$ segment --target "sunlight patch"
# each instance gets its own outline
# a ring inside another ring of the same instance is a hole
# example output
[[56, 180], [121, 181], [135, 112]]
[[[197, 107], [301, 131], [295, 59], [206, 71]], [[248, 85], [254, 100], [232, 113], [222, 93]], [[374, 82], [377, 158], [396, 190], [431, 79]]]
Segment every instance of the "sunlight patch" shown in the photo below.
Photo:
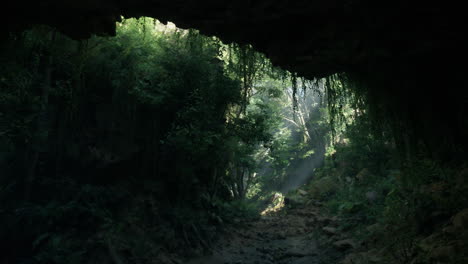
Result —
[[264, 210], [261, 213], [262, 216], [279, 211], [284, 207], [284, 200], [285, 196], [281, 193], [277, 192], [272, 196], [270, 205]]

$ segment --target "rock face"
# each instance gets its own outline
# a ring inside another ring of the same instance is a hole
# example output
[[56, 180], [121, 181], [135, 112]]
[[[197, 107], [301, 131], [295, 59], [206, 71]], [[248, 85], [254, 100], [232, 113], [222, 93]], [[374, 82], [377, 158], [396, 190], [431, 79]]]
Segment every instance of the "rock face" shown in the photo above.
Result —
[[446, 42], [453, 44], [462, 39], [464, 30], [462, 21], [464, 16], [455, 16], [458, 7], [440, 4], [434, 6], [414, 4], [406, 1], [334, 0], [335, 1], [239, 0], [216, 1], [210, 0], [189, 1], [135, 0], [97, 0], [93, 1], [63, 0], [29, 1], [11, 1], [2, 8], [7, 21], [7, 30], [21, 29], [32, 23], [42, 23], [55, 26], [74, 38], [85, 38], [94, 33], [111, 35], [115, 33], [115, 23], [121, 16], [130, 17], [149, 16], [164, 21], [171, 21], [181, 28], [196, 28], [209, 35], [216, 35], [229, 42], [251, 43], [258, 49], [266, 53], [278, 64], [308, 77], [317, 77], [348, 70], [357, 66], [364, 67], [371, 67], [373, 62], [426, 53], [441, 48]]

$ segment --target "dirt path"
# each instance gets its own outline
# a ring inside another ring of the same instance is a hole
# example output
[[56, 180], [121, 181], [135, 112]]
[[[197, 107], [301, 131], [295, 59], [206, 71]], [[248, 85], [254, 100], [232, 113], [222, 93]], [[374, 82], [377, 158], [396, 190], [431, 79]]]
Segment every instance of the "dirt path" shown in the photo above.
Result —
[[314, 220], [318, 214], [318, 209], [310, 206], [302, 208], [290, 209], [285, 209], [278, 212], [268, 214], [253, 222], [243, 224], [242, 227], [234, 228], [229, 231], [230, 235], [222, 240], [221, 244], [217, 246], [213, 255], [189, 261], [188, 264], [310, 264], [319, 263], [318, 256], [317, 242], [313, 234], [315, 227]]

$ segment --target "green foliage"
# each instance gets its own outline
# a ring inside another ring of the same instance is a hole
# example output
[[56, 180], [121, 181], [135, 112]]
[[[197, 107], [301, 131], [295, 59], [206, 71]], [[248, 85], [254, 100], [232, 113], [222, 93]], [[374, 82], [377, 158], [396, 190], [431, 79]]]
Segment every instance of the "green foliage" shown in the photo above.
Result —
[[218, 213], [220, 218], [225, 222], [230, 223], [234, 223], [238, 224], [241, 221], [256, 219], [259, 217], [258, 207], [254, 201], [244, 200], [235, 200], [228, 202], [223, 202], [219, 201], [215, 203], [218, 208]]
[[310, 185], [310, 189], [315, 198], [328, 200], [327, 204], [330, 210], [349, 219], [350, 225], [370, 225], [379, 219], [385, 207], [385, 197], [396, 187], [396, 181], [391, 171], [398, 171], [399, 163], [395, 158], [393, 144], [385, 137], [376, 137], [374, 131], [365, 115], [355, 116], [354, 122], [348, 125], [345, 133], [341, 135], [341, 142], [335, 144], [333, 153], [328, 156], [324, 167], [316, 170], [316, 178]]
[[341, 219], [340, 228], [351, 233], [354, 238], [368, 244], [373, 248], [385, 249], [383, 258], [398, 263], [432, 263], [427, 252], [421, 250], [419, 245], [424, 237], [432, 237], [440, 233], [443, 227], [450, 223], [450, 217], [465, 207], [468, 201], [461, 192], [462, 188], [456, 187], [457, 183], [456, 170], [428, 157], [427, 152], [410, 158], [411, 162], [401, 156], [391, 133], [387, 130], [376, 130], [367, 112], [356, 109], [352, 122], [346, 125], [346, 131], [337, 137], [333, 150], [328, 156], [323, 167], [315, 171], [315, 177], [306, 189], [313, 198], [322, 200], [331, 213], [339, 215]]
[[[218, 39], [205, 37], [193, 30], [180, 30], [148, 18], [126, 19], [117, 24], [117, 35], [113, 38], [95, 36], [87, 40], [75, 41], [50, 28], [37, 27], [9, 38], [0, 54], [0, 166], [0, 199], [5, 206], [0, 211], [1, 224], [9, 228], [0, 231], [1, 240], [12, 242], [6, 260], [21, 263], [33, 261], [40, 263], [80, 263], [111, 258], [115, 261], [149, 263], [158, 256], [185, 248], [211, 250], [210, 242], [222, 224], [258, 216], [258, 205], [253, 201], [271, 180], [284, 176], [291, 161], [290, 152], [304, 160], [316, 154], [313, 146], [290, 139], [305, 131], [305, 125], [293, 131], [285, 126], [281, 116], [287, 108], [291, 112], [293, 100], [288, 100], [284, 90], [285, 80], [290, 74], [273, 67], [269, 61], [250, 46], [224, 45]], [[266, 160], [272, 161], [277, 172], [267, 175], [260, 173]], [[298, 146], [302, 147], [298, 153], [294, 149]]]
[[316, 173], [316, 178], [314, 179], [314, 183], [308, 189], [312, 198], [317, 199], [326, 199], [337, 192], [337, 191], [340, 187], [339, 182], [337, 182], [335, 178], [331, 176], [326, 176], [318, 178], [317, 174]]
[[[320, 82], [310, 82], [302, 79], [302, 90], [298, 90], [296, 95], [294, 95], [293, 87], [284, 88], [286, 82], [274, 81], [267, 79], [264, 86], [271, 85], [282, 89], [278, 96], [264, 101], [269, 105], [271, 110], [277, 118], [274, 124], [275, 128], [273, 133], [271, 142], [269, 143], [260, 163], [260, 168], [258, 176], [258, 181], [262, 188], [261, 196], [272, 191], [277, 191], [286, 192], [301, 185], [312, 176], [314, 168], [321, 166], [326, 148], [330, 141], [329, 130], [329, 124], [327, 118], [327, 111], [323, 104], [323, 98], [321, 97]], [[297, 102], [296, 107], [292, 106]]]
[[[11, 258], [24, 256], [24, 262], [33, 257], [40, 263], [88, 262], [84, 259], [97, 259], [107, 254], [109, 238], [118, 250], [126, 250], [126, 245], [114, 240], [124, 239], [129, 225], [134, 234], [135, 224], [149, 233], [159, 224], [171, 226], [175, 233], [172, 239], [184, 243], [190, 247], [207, 247], [203, 241], [213, 233], [201, 227], [209, 225], [209, 208], [205, 196], [225, 195], [221, 172], [226, 170], [226, 156], [235, 150], [223, 144], [224, 140], [240, 136], [251, 139], [228, 130], [226, 119], [230, 107], [239, 103], [241, 88], [239, 81], [228, 78], [218, 58], [220, 54], [220, 42], [216, 39], [204, 37], [195, 32], [166, 28], [152, 19], [130, 19], [118, 24], [118, 35], [114, 38], [96, 37], [83, 41], [74, 41], [49, 28], [35, 28], [22, 34], [10, 38], [0, 57], [0, 133], [1, 199], [4, 206], [0, 212], [3, 225], [10, 229], [0, 233], [3, 241], [10, 241], [13, 248]], [[153, 244], [150, 253], [155, 255], [159, 239], [133, 234], [141, 240], [129, 239], [129, 243]], [[265, 121], [259, 114], [246, 120], [251, 133], [261, 132], [255, 126]], [[132, 247], [130, 256], [141, 259], [141, 264], [152, 259]], [[183, 246], [172, 245], [162, 248], [174, 251]], [[34, 249], [26, 253], [29, 244]], [[141, 211], [132, 211], [133, 206]], [[187, 240], [184, 236], [195, 237]]]

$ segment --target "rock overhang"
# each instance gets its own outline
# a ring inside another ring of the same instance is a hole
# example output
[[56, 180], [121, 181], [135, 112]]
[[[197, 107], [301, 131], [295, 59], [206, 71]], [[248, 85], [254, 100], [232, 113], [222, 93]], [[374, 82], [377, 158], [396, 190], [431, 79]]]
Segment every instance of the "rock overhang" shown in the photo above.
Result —
[[456, 50], [464, 40], [464, 18], [462, 10], [448, 4], [432, 5], [397, 1], [343, 0], [322, 1], [250, 0], [229, 0], [225, 1], [203, 0], [174, 0], [170, 1], [154, 0], [88, 0], [84, 1], [70, 0], [47, 0], [43, 1], [21, 1], [11, 2], [5, 12], [8, 23], [3, 32], [22, 30], [32, 24], [47, 24], [55, 27], [73, 38], [80, 39], [86, 38], [93, 34], [115, 35], [115, 24], [121, 16], [128, 17], [150, 16], [164, 22], [173, 21], [179, 28], [195, 28], [207, 35], [214, 35], [226, 42], [248, 43], [267, 55], [274, 64], [308, 78], [320, 78], [334, 73], [354, 71], [370, 72], [376, 68], [402, 65], [410, 71], [417, 69], [420, 59], [429, 56], [439, 59], [438, 54]]

